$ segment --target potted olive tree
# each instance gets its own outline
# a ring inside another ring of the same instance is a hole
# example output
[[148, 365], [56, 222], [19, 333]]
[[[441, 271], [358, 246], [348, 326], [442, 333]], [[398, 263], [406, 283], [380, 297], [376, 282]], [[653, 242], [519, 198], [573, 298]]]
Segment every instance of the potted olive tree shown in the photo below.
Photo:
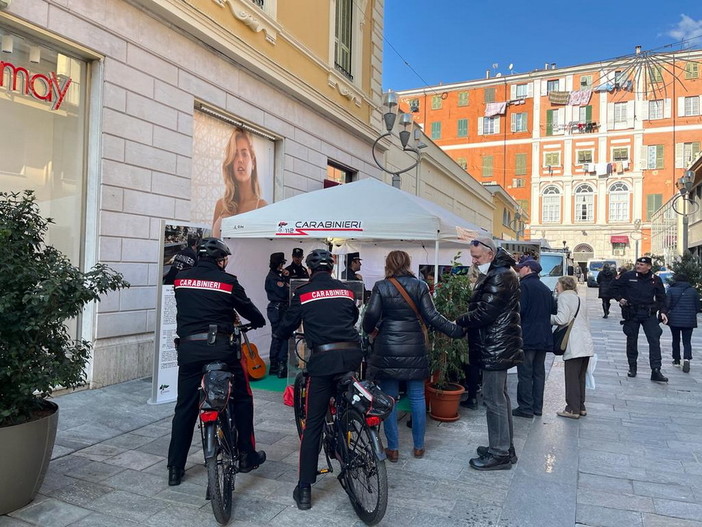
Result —
[[74, 388], [85, 381], [84, 369], [91, 353], [91, 342], [73, 339], [65, 322], [80, 315], [85, 305], [98, 300], [101, 294], [130, 286], [119, 274], [100, 263], [85, 273], [74, 266], [65, 255], [43, 242], [51, 220], [42, 217], [32, 191], [21, 193], [0, 193], [0, 245], [3, 251], [3, 261], [0, 267], [0, 402], [0, 475], [0, 515], [28, 504], [39, 490], [52, 452], [58, 420], [58, 406], [47, 399], [56, 387]]
[[[452, 421], [459, 419], [458, 406], [464, 389], [459, 383], [464, 376], [463, 366], [468, 356], [468, 343], [466, 339], [454, 339], [436, 331], [430, 331], [430, 369], [432, 377], [426, 389], [428, 397], [429, 411], [432, 418], [442, 421]], [[451, 321], [466, 312], [472, 289], [469, 278], [459, 261], [461, 253], [459, 252], [454, 258], [451, 271], [443, 276], [435, 288], [434, 302], [438, 311]]]

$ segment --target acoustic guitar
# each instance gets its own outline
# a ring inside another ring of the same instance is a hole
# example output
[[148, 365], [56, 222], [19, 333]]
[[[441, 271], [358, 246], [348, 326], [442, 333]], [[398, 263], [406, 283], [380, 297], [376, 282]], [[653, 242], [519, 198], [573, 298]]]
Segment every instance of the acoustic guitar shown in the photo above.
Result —
[[266, 376], [266, 365], [263, 359], [259, 355], [258, 350], [256, 345], [249, 342], [246, 332], [242, 332], [244, 342], [241, 347], [242, 355], [245, 359], [247, 370], [249, 377], [255, 380], [260, 380]]

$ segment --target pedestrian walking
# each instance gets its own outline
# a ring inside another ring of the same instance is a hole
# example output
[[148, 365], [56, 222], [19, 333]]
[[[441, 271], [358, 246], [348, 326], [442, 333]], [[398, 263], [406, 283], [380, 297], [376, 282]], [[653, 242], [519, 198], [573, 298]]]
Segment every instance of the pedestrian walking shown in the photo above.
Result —
[[673, 283], [669, 288], [666, 294], [666, 305], [668, 309], [668, 323], [672, 336], [672, 346], [673, 366], [681, 367], [681, 356], [680, 352], [681, 336], [684, 353], [682, 367], [682, 372], [689, 373], [692, 356], [692, 349], [691, 340], [693, 329], [697, 327], [697, 314], [700, 310], [700, 296], [696, 289], [690, 285], [688, 277], [680, 272], [673, 275]]
[[557, 412], [558, 416], [575, 419], [588, 414], [585, 406], [586, 374], [590, 358], [594, 353], [594, 349], [587, 316], [587, 310], [577, 293], [577, 284], [571, 276], [559, 277], [556, 287], [557, 295], [557, 314], [551, 316], [551, 323], [560, 326], [566, 325], [573, 321], [573, 325], [563, 357], [565, 374], [565, 392], [566, 406], [564, 410]]
[[643, 327], [649, 346], [649, 362], [651, 369], [651, 380], [657, 382], [668, 382], [667, 378], [661, 373], [661, 361], [660, 338], [662, 331], [659, 322], [667, 323], [667, 309], [665, 301], [665, 290], [661, 279], [652, 272], [652, 258], [645, 256], [637, 259], [634, 270], [625, 272], [610, 284], [610, 293], [619, 303], [622, 310], [623, 330], [627, 338], [626, 348], [627, 358], [629, 365], [628, 377], [636, 377], [638, 352], [637, 344], [639, 328]]
[[610, 304], [611, 300], [610, 287], [611, 282], [617, 277], [609, 264], [604, 264], [596, 279], [599, 288], [598, 297], [602, 300], [603, 318], [607, 319], [610, 311]]

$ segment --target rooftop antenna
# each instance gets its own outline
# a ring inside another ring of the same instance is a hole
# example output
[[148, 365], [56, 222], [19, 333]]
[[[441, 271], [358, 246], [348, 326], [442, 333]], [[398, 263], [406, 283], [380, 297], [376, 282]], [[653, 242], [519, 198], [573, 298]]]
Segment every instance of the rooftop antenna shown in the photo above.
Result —
[[510, 74], [513, 74], [513, 70], [514, 66], [513, 63], [510, 63], [508, 67], [508, 68], [510, 72]]

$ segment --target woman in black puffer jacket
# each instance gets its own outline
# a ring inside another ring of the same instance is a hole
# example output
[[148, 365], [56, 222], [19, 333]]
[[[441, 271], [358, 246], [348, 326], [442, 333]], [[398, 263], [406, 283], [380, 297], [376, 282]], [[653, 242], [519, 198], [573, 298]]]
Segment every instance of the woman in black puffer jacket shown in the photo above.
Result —
[[700, 309], [700, 298], [696, 289], [690, 285], [688, 277], [681, 273], [676, 273], [673, 277], [673, 283], [666, 292], [666, 305], [668, 309], [667, 317], [672, 336], [672, 352], [674, 365], [680, 368], [680, 348], [681, 334], [684, 349], [683, 366], [683, 372], [689, 373], [692, 356], [691, 338], [693, 329], [697, 327], [697, 314]]
[[[399, 380], [407, 381], [407, 392], [411, 408], [414, 457], [422, 457], [424, 453], [424, 437], [426, 422], [426, 404], [424, 394], [424, 380], [430, 375], [424, 334], [414, 310], [390, 279], [394, 278], [407, 293], [426, 324], [454, 338], [463, 337], [463, 330], [445, 318], [436, 310], [426, 283], [416, 278], [410, 270], [411, 262], [410, 256], [405, 251], [391, 251], [386, 258], [385, 271], [386, 279], [375, 283], [363, 320], [363, 330], [370, 334], [377, 328], [378, 332], [373, 345], [373, 351], [368, 360], [368, 377], [377, 381], [384, 392], [396, 399], [399, 391]], [[391, 462], [397, 462], [399, 448], [396, 409], [384, 422], [387, 445], [386, 454]]]

